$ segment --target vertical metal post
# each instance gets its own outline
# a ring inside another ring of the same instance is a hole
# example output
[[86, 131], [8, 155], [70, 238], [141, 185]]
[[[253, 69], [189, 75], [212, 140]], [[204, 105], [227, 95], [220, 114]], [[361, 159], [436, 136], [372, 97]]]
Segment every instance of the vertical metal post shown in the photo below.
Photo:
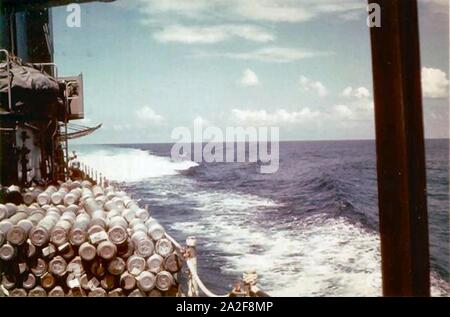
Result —
[[69, 179], [68, 178], [69, 172], [68, 167], [69, 157], [68, 140], [68, 136], [67, 138], [68, 130], [67, 121], [65, 118], [64, 127], [64, 131], [65, 135], [64, 140], [64, 148], [65, 146], [64, 153], [64, 157], [65, 155], [64, 162], [65, 180]]
[[372, 27], [371, 32], [376, 134], [379, 208], [383, 285], [383, 295], [388, 296], [430, 296], [428, 230], [424, 145], [421, 80], [417, 0], [369, 0], [369, 3], [379, 4], [381, 11], [381, 27]]
[[196, 245], [196, 241], [195, 237], [192, 236], [188, 236], [186, 240], [186, 252], [187, 260], [191, 265], [192, 269], [190, 269], [188, 285], [188, 296], [191, 297], [198, 297], [199, 295], [199, 290], [197, 280], [196, 281], [195, 277], [197, 274], [197, 258]]

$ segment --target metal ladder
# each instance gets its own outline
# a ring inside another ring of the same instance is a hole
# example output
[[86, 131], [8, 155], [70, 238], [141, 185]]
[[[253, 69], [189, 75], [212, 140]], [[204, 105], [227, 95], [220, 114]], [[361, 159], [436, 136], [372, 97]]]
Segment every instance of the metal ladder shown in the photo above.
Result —
[[61, 138], [61, 134], [66, 136], [68, 132], [68, 129], [67, 122], [60, 122], [59, 125], [58, 141], [61, 145], [64, 155], [64, 159], [65, 163], [64, 166], [64, 170], [65, 180], [67, 180], [69, 172], [68, 169], [69, 155], [68, 142], [68, 138], [66, 137]]

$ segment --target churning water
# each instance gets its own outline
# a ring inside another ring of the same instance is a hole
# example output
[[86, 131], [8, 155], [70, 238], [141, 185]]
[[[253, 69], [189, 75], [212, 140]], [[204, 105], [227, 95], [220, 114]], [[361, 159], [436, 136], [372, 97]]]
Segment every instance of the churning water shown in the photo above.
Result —
[[[280, 147], [280, 168], [276, 174], [259, 174], [259, 163], [195, 163], [190, 161], [174, 162], [170, 160], [171, 144], [96, 145], [76, 146], [81, 161], [100, 171], [108, 178], [123, 182], [125, 189], [143, 204], [149, 204], [152, 213], [176, 239], [182, 242], [189, 235], [196, 235], [198, 243], [200, 276], [211, 290], [221, 293], [228, 292], [246, 269], [257, 269], [261, 288], [273, 295], [290, 296], [381, 296], [381, 282], [376, 183], [375, 146], [373, 141], [318, 142], [281, 142]], [[448, 140], [428, 140], [427, 145], [428, 198], [430, 222], [430, 235], [433, 295], [449, 296], [449, 199]]]

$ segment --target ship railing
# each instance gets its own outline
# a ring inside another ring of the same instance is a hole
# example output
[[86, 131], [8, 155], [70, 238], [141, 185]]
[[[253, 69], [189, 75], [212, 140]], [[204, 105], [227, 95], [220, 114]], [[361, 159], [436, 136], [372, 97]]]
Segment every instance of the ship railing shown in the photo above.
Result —
[[58, 80], [58, 68], [57, 64], [51, 62], [47, 62], [45, 63], [32, 63], [33, 66], [39, 67], [41, 72], [44, 71], [44, 67], [47, 66], [53, 67], [54, 72], [53, 72], [52, 76], [57, 80]]
[[165, 235], [168, 240], [170, 240], [175, 247], [179, 255], [186, 260], [186, 264], [189, 270], [188, 289], [188, 297], [199, 297], [199, 289], [208, 297], [229, 297], [230, 294], [218, 295], [209, 290], [203, 283], [198, 275], [197, 267], [196, 246], [196, 239], [193, 237], [188, 237], [186, 240], [186, 248], [182, 247], [173, 237], [166, 233]]
[[103, 176], [101, 172], [99, 172], [94, 168], [91, 167], [87, 164], [83, 162], [80, 162], [80, 170], [86, 177], [91, 179], [92, 180], [97, 184], [103, 187], [108, 183], [108, 180]]
[[11, 111], [12, 109], [12, 97], [11, 82], [10, 63], [10, 56], [8, 51], [4, 49], [0, 49], [0, 52], [4, 54], [6, 58], [6, 66], [8, 82], [7, 86], [8, 92], [8, 110]]
[[230, 293], [219, 295], [208, 289], [200, 278], [198, 273], [197, 266], [196, 238], [191, 236], [186, 238], [186, 247], [184, 247], [167, 233], [165, 233], [166, 238], [172, 242], [178, 253], [185, 261], [189, 271], [188, 288], [188, 297], [198, 297], [201, 292], [208, 297], [243, 297], [247, 296], [262, 297], [270, 297], [270, 295], [258, 288], [257, 283], [258, 276], [254, 270], [251, 270], [243, 273], [242, 284], [238, 281]]

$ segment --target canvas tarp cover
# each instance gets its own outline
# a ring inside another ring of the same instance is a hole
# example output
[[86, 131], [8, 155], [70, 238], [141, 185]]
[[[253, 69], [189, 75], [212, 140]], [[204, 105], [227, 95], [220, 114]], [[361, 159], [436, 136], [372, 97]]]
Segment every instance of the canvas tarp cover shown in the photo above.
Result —
[[59, 86], [56, 80], [49, 75], [29, 65], [24, 65], [14, 62], [10, 62], [10, 77], [8, 78], [7, 64], [4, 62], [0, 64], [0, 101], [2, 109], [8, 109], [8, 79], [11, 83], [12, 99], [12, 112], [24, 114], [38, 117], [43, 116], [48, 117], [56, 114], [61, 103]]

